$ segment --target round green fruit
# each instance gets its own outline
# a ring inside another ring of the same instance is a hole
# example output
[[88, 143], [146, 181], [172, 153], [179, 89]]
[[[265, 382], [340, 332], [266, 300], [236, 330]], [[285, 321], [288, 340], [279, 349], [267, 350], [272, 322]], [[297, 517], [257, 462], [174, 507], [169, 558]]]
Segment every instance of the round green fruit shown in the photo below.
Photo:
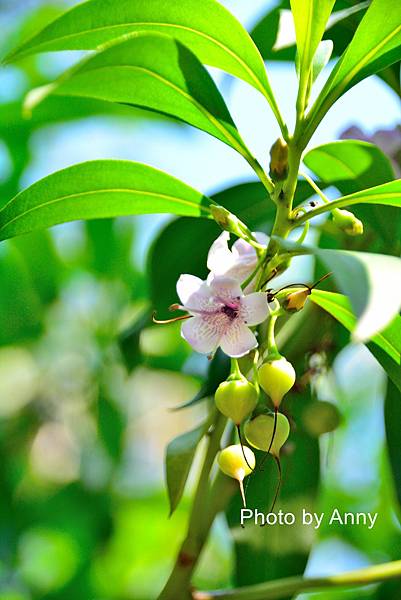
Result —
[[216, 406], [222, 414], [231, 419], [238, 426], [245, 418], [249, 416], [256, 406], [258, 399], [258, 393], [254, 385], [245, 379], [226, 381], [220, 384], [216, 392], [215, 397]]
[[270, 449], [270, 453], [274, 456], [278, 457], [281, 449], [287, 440], [290, 432], [290, 425], [286, 416], [281, 413], [277, 413], [277, 417], [276, 430], [274, 434], [274, 438], [272, 443], [274, 427], [274, 420], [275, 418], [273, 414], [265, 415], [261, 415], [247, 422], [244, 427], [245, 437], [249, 444], [258, 449], [266, 452]]
[[258, 377], [260, 385], [265, 392], [271, 399], [275, 407], [279, 406], [284, 396], [294, 385], [296, 378], [296, 374], [292, 364], [283, 357], [277, 359], [265, 362], [258, 370]]
[[[220, 452], [217, 459], [218, 464], [222, 472], [231, 477], [241, 482], [246, 476], [250, 474], [252, 469], [254, 469], [256, 462], [255, 456], [252, 450], [244, 445], [242, 448], [240, 444], [236, 444], [227, 447]], [[244, 455], [245, 453], [246, 461]]]

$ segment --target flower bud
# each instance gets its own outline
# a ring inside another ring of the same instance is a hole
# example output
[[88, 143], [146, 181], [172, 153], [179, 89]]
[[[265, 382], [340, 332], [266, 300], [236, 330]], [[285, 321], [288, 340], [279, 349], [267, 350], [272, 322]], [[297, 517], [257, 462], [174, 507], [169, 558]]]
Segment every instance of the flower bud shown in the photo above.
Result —
[[258, 399], [258, 393], [254, 385], [244, 378], [224, 382], [220, 384], [216, 392], [215, 397], [216, 406], [222, 414], [228, 417], [238, 426], [245, 418], [249, 416], [256, 406]]
[[347, 210], [339, 209], [335, 209], [332, 211], [333, 221], [337, 227], [349, 235], [354, 236], [362, 235], [364, 230], [362, 221], [361, 221], [351, 212]]
[[252, 233], [244, 223], [237, 217], [227, 209], [225, 207], [218, 205], [211, 205], [210, 207], [211, 213], [213, 218], [220, 227], [224, 230], [234, 234], [239, 237], [244, 239], [252, 239]]
[[270, 175], [273, 181], [281, 181], [286, 179], [288, 175], [288, 146], [282, 138], [278, 138], [271, 148], [270, 153], [271, 158], [270, 165]]
[[306, 288], [301, 290], [295, 291], [289, 294], [284, 301], [283, 305], [286, 310], [290, 312], [297, 312], [303, 309], [307, 299], [311, 292], [309, 288]]
[[251, 473], [251, 468], [254, 469], [256, 462], [255, 456], [252, 450], [244, 445], [241, 449], [241, 444], [235, 444], [227, 447], [220, 452], [217, 459], [218, 464], [222, 472], [230, 477], [242, 482], [245, 477]]
[[292, 364], [283, 357], [281, 357], [266, 361], [258, 370], [258, 379], [262, 388], [271, 399], [275, 407], [279, 406], [284, 396], [294, 385], [296, 378], [296, 374]]
[[325, 401], [314, 401], [306, 407], [302, 415], [302, 422], [304, 427], [309, 434], [314, 437], [319, 437], [320, 435], [334, 431], [341, 424], [341, 415], [337, 407], [332, 403]]
[[266, 452], [270, 449], [269, 453], [278, 458], [281, 449], [287, 440], [290, 432], [290, 427], [288, 419], [281, 413], [277, 413], [277, 417], [276, 428], [273, 441], [272, 440], [274, 429], [274, 415], [271, 414], [267, 415], [262, 414], [247, 422], [244, 427], [245, 436], [249, 444], [258, 449]]

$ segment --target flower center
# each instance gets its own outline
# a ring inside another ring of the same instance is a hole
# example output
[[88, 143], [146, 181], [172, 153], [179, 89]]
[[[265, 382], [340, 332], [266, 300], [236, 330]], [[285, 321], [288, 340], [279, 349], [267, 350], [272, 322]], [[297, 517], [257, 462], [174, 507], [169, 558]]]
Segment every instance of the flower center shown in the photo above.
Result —
[[224, 305], [221, 310], [221, 312], [225, 314], [227, 316], [232, 320], [234, 320], [238, 315], [238, 309], [234, 308], [230, 306]]

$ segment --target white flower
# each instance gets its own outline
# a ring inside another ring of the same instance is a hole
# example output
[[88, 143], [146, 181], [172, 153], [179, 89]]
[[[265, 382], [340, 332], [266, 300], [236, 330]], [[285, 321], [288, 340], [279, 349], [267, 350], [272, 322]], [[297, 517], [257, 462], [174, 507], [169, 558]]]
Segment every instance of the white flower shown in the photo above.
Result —
[[[207, 261], [207, 265], [211, 273], [211, 277], [218, 276], [223, 276], [231, 277], [242, 283], [249, 277], [256, 267], [258, 258], [255, 248], [245, 241], [241, 239], [236, 240], [230, 251], [228, 245], [230, 234], [224, 231], [215, 241], [210, 248]], [[259, 244], [266, 246], [269, 239], [267, 235], [261, 232], [255, 232], [253, 235]], [[252, 282], [246, 289], [246, 291], [252, 291]]]
[[177, 285], [177, 292], [182, 304], [181, 309], [186, 311], [193, 316], [182, 324], [182, 335], [196, 351], [206, 354], [214, 353], [220, 345], [225, 353], [232, 357], [242, 357], [258, 345], [257, 339], [249, 327], [262, 323], [268, 316], [267, 295], [259, 291], [245, 296], [237, 279], [228, 277], [216, 276], [212, 279], [204, 281], [194, 276], [185, 274], [180, 276]]

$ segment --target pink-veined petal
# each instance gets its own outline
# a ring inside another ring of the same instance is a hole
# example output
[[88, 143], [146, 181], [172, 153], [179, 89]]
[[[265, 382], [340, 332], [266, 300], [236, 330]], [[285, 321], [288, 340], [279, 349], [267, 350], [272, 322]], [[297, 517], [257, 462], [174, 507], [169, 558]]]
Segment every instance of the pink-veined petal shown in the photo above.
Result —
[[224, 275], [228, 269], [234, 264], [234, 258], [232, 253], [228, 247], [228, 242], [230, 238], [230, 234], [224, 230], [219, 237], [215, 240], [210, 248], [207, 259], [207, 268], [215, 275]]
[[224, 319], [219, 318], [221, 315], [215, 315], [207, 318], [196, 316], [184, 322], [181, 329], [182, 336], [197, 352], [207, 354], [214, 352], [219, 345], [224, 327]]
[[258, 343], [254, 334], [243, 322], [238, 319], [235, 319], [220, 340], [220, 345], [222, 349], [228, 356], [235, 357], [241, 357], [247, 354], [248, 352], [257, 347]]
[[212, 294], [219, 300], [223, 302], [232, 302], [233, 300], [237, 300], [243, 296], [243, 293], [240, 284], [236, 279], [232, 278], [219, 276], [214, 278], [210, 283], [210, 289]]
[[245, 296], [241, 300], [241, 317], [245, 323], [249, 326], [257, 325], [266, 320], [269, 310], [266, 293], [256, 292]]

